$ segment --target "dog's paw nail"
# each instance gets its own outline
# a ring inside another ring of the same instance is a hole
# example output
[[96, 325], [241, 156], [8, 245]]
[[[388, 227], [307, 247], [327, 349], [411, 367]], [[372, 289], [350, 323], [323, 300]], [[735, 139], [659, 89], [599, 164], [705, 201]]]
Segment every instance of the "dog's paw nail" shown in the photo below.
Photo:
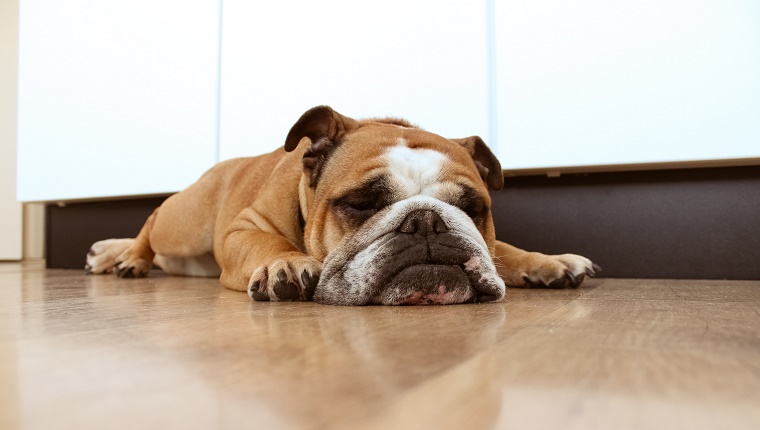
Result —
[[282, 269], [280, 270], [279, 270], [277, 274], [277, 278], [279, 283], [286, 283], [287, 281], [287, 276], [286, 272]]
[[571, 285], [577, 285], [577, 279], [575, 275], [569, 270], [565, 270], [564, 274], [567, 279], [569, 280]]
[[568, 280], [569, 282], [568, 284], [570, 288], [576, 288], [584, 281], [586, 277], [586, 273], [581, 273], [577, 275], [573, 274], [571, 271], [567, 270], [565, 272], [565, 276]]
[[593, 274], [592, 276], [602, 271], [602, 268], [598, 265], [594, 263], [592, 263], [592, 268]]
[[273, 291], [279, 300], [284, 301], [288, 301], [297, 300], [299, 297], [299, 293], [298, 288], [295, 284], [287, 282], [278, 281], [273, 288]]
[[269, 296], [261, 292], [260, 293], [260, 289], [261, 281], [255, 281], [250, 287], [250, 295], [253, 300], [258, 301], [268, 301], [270, 300]]
[[308, 271], [304, 270], [301, 275], [301, 282], [304, 288], [304, 293], [307, 300], [312, 300], [317, 285], [319, 280], [319, 275], [309, 275]]
[[270, 301], [270, 297], [257, 291], [251, 291], [251, 296], [254, 301]]

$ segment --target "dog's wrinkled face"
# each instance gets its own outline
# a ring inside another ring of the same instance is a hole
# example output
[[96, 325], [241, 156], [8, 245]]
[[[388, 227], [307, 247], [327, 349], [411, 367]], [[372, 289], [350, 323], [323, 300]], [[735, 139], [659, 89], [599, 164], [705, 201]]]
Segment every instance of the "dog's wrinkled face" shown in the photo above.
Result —
[[[345, 131], [329, 138], [310, 136], [311, 145], [305, 156], [301, 206], [306, 218], [305, 243], [309, 253], [325, 263], [314, 297], [316, 302], [346, 305], [382, 304], [448, 304], [479, 301], [494, 301], [503, 298], [506, 287], [497, 274], [492, 258], [495, 236], [490, 210], [490, 199], [486, 185], [489, 179], [487, 163], [501, 175], [498, 163], [490, 152], [485, 163], [479, 161], [484, 146], [479, 138], [450, 140], [397, 121], [354, 121], [330, 111], [347, 124]], [[332, 125], [327, 129], [340, 129], [343, 125]]]
[[374, 303], [390, 305], [403, 304], [448, 304], [479, 300], [498, 300], [504, 295], [504, 285], [497, 275], [486, 244], [479, 232], [463, 211], [450, 204], [425, 195], [416, 195], [396, 202], [384, 208], [349, 235], [328, 254], [315, 295], [316, 301], [325, 303], [355, 305]]

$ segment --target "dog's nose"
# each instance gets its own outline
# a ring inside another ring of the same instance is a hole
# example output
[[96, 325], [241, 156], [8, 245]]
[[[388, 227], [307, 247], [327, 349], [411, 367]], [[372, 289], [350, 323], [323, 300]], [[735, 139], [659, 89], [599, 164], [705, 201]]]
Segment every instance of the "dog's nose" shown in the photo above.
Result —
[[412, 234], [416, 233], [425, 236], [435, 233], [444, 233], [449, 231], [449, 230], [445, 223], [435, 211], [427, 209], [421, 209], [410, 212], [398, 227], [397, 231], [401, 233]]

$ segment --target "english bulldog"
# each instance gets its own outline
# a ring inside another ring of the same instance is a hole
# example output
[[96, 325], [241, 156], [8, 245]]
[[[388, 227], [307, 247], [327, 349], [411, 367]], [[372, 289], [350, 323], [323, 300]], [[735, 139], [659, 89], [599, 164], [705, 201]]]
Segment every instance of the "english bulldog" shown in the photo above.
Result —
[[110, 239], [94, 243], [87, 256], [86, 272], [96, 274], [112, 272], [123, 278], [146, 276], [154, 264], [169, 274], [218, 277], [224, 287], [246, 292], [255, 301], [309, 301], [338, 305], [362, 305], [445, 304], [500, 301], [505, 295], [505, 287], [575, 287], [600, 269], [587, 258], [574, 254], [550, 255], [525, 251], [496, 240], [488, 190], [500, 190], [505, 183], [500, 163], [480, 137], [450, 139], [426, 131], [402, 119], [386, 118], [356, 120], [342, 115], [325, 105], [307, 110], [288, 132], [284, 147], [266, 155], [224, 161], [211, 168], [196, 183], [169, 198], [155, 210], [134, 239]]

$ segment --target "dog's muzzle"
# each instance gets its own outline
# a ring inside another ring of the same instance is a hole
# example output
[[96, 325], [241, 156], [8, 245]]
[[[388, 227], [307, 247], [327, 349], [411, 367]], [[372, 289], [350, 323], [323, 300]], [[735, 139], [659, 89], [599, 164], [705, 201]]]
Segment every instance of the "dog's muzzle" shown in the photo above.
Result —
[[484, 241], [470, 219], [458, 209], [434, 199], [418, 198], [413, 202], [400, 205], [378, 219], [374, 226], [361, 229], [333, 255], [328, 256], [314, 297], [315, 301], [331, 304], [357, 305], [370, 304], [401, 305], [406, 304], [446, 304], [500, 300], [504, 294], [504, 285], [497, 275]]
[[387, 274], [381, 282], [386, 286], [370, 299], [370, 303], [395, 304], [445, 304], [466, 301], [471, 298], [468, 278], [465, 265], [471, 257], [462, 249], [462, 245], [456, 236], [449, 234], [449, 230], [445, 223], [435, 211], [428, 209], [418, 209], [408, 214], [397, 229], [396, 237], [390, 241], [390, 257], [378, 263], [382, 266], [381, 273]]

